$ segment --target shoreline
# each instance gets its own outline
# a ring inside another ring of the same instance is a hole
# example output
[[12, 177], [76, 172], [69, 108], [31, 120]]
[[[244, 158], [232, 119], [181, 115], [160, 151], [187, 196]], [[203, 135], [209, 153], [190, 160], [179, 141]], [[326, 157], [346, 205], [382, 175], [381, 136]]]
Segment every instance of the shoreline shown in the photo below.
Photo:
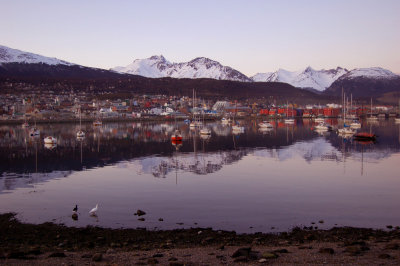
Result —
[[351, 264], [400, 264], [400, 231], [398, 227], [387, 230], [345, 227], [337, 227], [327, 230], [316, 230], [307, 227], [301, 228], [295, 227], [290, 232], [238, 234], [233, 231], [217, 231], [210, 228], [197, 228], [153, 231], [142, 229], [112, 229], [88, 226], [80, 228], [54, 224], [49, 222], [41, 224], [32, 224], [22, 223], [15, 219], [15, 213], [0, 214], [0, 264], [15, 265], [33, 264], [48, 265], [65, 263], [78, 264], [97, 261], [127, 265], [140, 264], [144, 265], [151, 264], [173, 265], [230, 264], [234, 263], [243, 264], [273, 263], [282, 264], [338, 263]]

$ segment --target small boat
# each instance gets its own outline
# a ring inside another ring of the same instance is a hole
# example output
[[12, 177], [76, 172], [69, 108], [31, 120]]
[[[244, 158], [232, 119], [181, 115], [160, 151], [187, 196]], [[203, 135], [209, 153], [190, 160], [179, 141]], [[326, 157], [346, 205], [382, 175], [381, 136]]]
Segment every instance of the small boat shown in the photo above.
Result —
[[314, 119], [315, 122], [320, 123], [325, 121], [326, 120], [322, 117], [318, 117]]
[[200, 135], [211, 135], [211, 130], [208, 128], [205, 127], [200, 130]]
[[400, 123], [400, 117], [396, 118], [395, 119], [395, 123]]
[[190, 120], [189, 119], [185, 119], [183, 122], [186, 124], [190, 124]]
[[175, 130], [174, 134], [172, 134], [171, 139], [171, 141], [175, 142], [178, 141], [182, 141], [183, 139], [181, 134], [179, 130]]
[[78, 139], [79, 138], [84, 138], [85, 136], [85, 132], [84, 132], [81, 130], [79, 130], [76, 134]]
[[25, 122], [22, 124], [22, 128], [28, 128], [30, 126], [29, 123]]
[[264, 121], [260, 123], [257, 125], [261, 128], [271, 128], [272, 130], [273, 126], [270, 122], [266, 121]]
[[361, 141], [372, 141], [376, 140], [376, 135], [372, 133], [364, 132], [360, 132], [356, 134], [352, 137], [356, 140]]
[[350, 125], [351, 128], [356, 129], [357, 128], [361, 128], [361, 123], [357, 120], [353, 120], [351, 124]]
[[34, 127], [30, 130], [29, 135], [32, 137], [39, 136], [40, 134], [40, 130], [35, 127]]
[[57, 143], [57, 139], [56, 138], [51, 136], [48, 136], [44, 138], [44, 143], [47, 144], [55, 144]]
[[343, 127], [345, 128], [338, 129], [338, 133], [342, 135], [354, 135], [356, 132], [356, 130], [350, 127]]
[[319, 123], [316, 127], [315, 125], [315, 130], [324, 131], [331, 131], [332, 129], [332, 127], [328, 124], [324, 122]]
[[49, 143], [45, 143], [44, 146], [46, 149], [52, 150], [57, 147], [57, 144]]

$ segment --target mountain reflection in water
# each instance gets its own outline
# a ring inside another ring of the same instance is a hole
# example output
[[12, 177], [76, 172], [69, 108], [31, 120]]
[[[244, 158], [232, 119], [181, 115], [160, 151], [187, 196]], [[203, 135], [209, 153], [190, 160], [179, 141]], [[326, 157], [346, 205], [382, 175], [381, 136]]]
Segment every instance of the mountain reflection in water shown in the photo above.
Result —
[[[273, 175], [287, 181], [287, 187], [295, 186], [294, 178], [316, 174], [322, 176], [327, 176], [324, 172], [326, 167], [333, 169], [330, 174], [346, 176], [362, 176], [373, 168], [365, 167], [382, 164], [393, 156], [398, 161], [400, 147], [399, 126], [388, 120], [371, 125], [365, 123], [363, 130], [371, 130], [379, 136], [377, 143], [361, 143], [339, 137], [334, 131], [320, 135], [312, 130], [313, 123], [309, 120], [298, 120], [294, 126], [276, 122], [274, 130], [260, 130], [255, 121], [241, 121], [241, 125], [245, 127], [245, 133], [234, 135], [230, 127], [217, 122], [206, 124], [212, 131], [211, 138], [203, 137], [183, 123], [125, 123], [105, 124], [101, 127], [95, 128], [88, 124], [82, 126], [87, 136], [82, 140], [75, 139], [78, 125], [68, 124], [38, 125], [42, 135], [38, 138], [30, 138], [27, 130], [18, 125], [0, 127], [1, 164], [0, 169], [0, 195], [13, 194], [14, 189], [23, 188], [37, 192], [35, 184], [46, 187], [46, 183], [70, 178], [78, 175], [89, 176], [95, 173], [104, 183], [108, 182], [104, 177], [117, 179], [119, 169], [129, 169], [131, 182], [142, 177], [152, 177], [158, 179], [173, 178], [175, 185], [183, 185], [191, 176], [210, 175], [221, 180], [230, 180], [229, 187], [236, 183], [238, 187], [232, 187], [232, 192], [225, 192], [232, 197], [239, 187], [249, 185], [235, 180], [251, 180], [257, 182]], [[183, 138], [183, 145], [172, 145], [170, 137], [177, 127], [181, 131]], [[58, 138], [57, 146], [46, 147], [42, 141], [47, 134]], [[254, 195], [247, 196], [254, 199], [268, 197], [258, 195], [258, 188], [254, 188]], [[101, 225], [115, 227], [118, 223], [109, 219]], [[387, 169], [387, 179], [393, 181], [393, 169]], [[237, 217], [240, 230], [246, 231], [243, 227], [246, 222]], [[221, 229], [238, 228], [232, 225], [226, 226], [219, 224]], [[294, 219], [288, 222], [288, 226], [303, 221]], [[6, 208], [0, 204], [0, 210], [14, 210]], [[339, 121], [331, 120], [330, 124], [337, 125]], [[142, 185], [149, 186], [150, 179], [146, 181]], [[216, 193], [215, 200], [218, 206], [219, 197]], [[28, 220], [33, 220], [23, 209]], [[206, 191], [207, 183], [200, 185]], [[256, 223], [258, 219], [253, 218], [250, 223]], [[126, 221], [125, 226], [134, 226]], [[84, 220], [81, 225], [91, 223]], [[219, 223], [210, 221], [211, 226]], [[59, 222], [66, 222], [64, 217]]]

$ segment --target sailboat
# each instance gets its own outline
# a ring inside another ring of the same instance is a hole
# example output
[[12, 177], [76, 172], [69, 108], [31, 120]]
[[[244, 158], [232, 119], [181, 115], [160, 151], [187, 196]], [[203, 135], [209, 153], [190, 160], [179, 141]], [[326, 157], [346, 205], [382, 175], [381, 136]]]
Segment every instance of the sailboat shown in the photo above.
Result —
[[171, 140], [173, 145], [175, 145], [182, 144], [182, 140], [183, 140], [182, 136], [180, 132], [177, 128], [176, 117], [176, 113], [175, 115], [175, 126], [176, 130], [175, 131], [171, 136]]
[[338, 129], [339, 136], [340, 135], [345, 136], [343, 135], [349, 136], [354, 135], [356, 132], [356, 130], [347, 125], [346, 124], [346, 120], [347, 108], [346, 99], [344, 95], [343, 102], [344, 106], [343, 121], [343, 128]]
[[24, 123], [22, 124], [22, 128], [28, 128], [30, 126], [26, 119], [26, 114], [24, 114]]
[[195, 108], [196, 108], [196, 94], [194, 88], [193, 91], [193, 118], [191, 123], [190, 124], [190, 128], [193, 129], [197, 127], [203, 126], [202, 125], [201, 121], [200, 121], [198, 116], [197, 116]]
[[208, 127], [204, 126], [204, 112], [203, 114], [203, 126], [200, 131], [200, 135], [209, 136], [211, 135], [211, 131]]
[[378, 121], [378, 118], [377, 117], [372, 115], [372, 97], [371, 99], [371, 103], [370, 112], [370, 116], [368, 117], [367, 118], [368, 121]]
[[80, 125], [79, 131], [76, 133], [78, 139], [83, 139], [85, 136], [85, 132], [82, 131], [81, 118], [81, 106], [79, 109]]
[[236, 122], [235, 121], [236, 112], [237, 108], [236, 109], [237, 105], [237, 103], [236, 101], [235, 108], [235, 114], [233, 118], [232, 128], [232, 132], [233, 134], [237, 134], [244, 133], [244, 127], [241, 126]]
[[292, 118], [289, 118], [288, 115], [288, 101], [287, 103], [286, 118], [284, 121], [286, 124], [294, 124], [295, 121], [293, 117], [293, 105], [292, 108]]

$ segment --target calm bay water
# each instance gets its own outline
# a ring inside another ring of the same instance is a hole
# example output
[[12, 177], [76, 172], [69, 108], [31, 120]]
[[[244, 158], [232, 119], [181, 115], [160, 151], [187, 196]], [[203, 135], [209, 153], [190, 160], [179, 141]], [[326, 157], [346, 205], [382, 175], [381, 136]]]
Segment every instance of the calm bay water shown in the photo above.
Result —
[[[83, 126], [87, 136], [83, 141], [76, 140], [75, 134], [79, 125], [65, 124], [40, 125], [41, 137], [36, 139], [30, 138], [27, 131], [19, 126], [0, 126], [1, 161], [0, 166], [0, 212], [16, 212], [22, 221], [37, 223], [51, 221], [72, 226], [92, 225], [116, 228], [123, 227], [129, 228], [144, 227], [151, 229], [162, 229], [204, 227], [242, 232], [272, 232], [288, 230], [294, 226], [309, 225], [315, 221], [320, 228], [329, 228], [335, 225], [382, 228], [388, 225], [400, 225], [400, 214], [398, 206], [400, 199], [400, 127], [391, 120], [384, 120], [374, 124], [363, 123], [363, 131], [370, 130], [379, 135], [377, 143], [361, 143], [339, 137], [335, 132], [320, 135], [312, 130], [313, 124], [308, 120], [298, 120], [293, 127], [278, 123], [273, 131], [261, 132], [254, 121], [242, 122], [245, 127], [245, 134], [232, 135], [231, 128], [216, 122], [207, 124], [212, 130], [212, 137], [205, 139], [184, 124], [130, 123], [106, 124], [99, 128], [94, 128], [89, 124]], [[183, 145], [178, 147], [171, 144], [170, 136], [176, 126], [180, 129], [184, 138]], [[47, 134], [58, 138], [58, 147], [45, 147], [42, 140]], [[145, 221], [138, 221], [134, 213], [139, 209], [146, 211]], [[76, 203], [79, 207], [79, 217], [77, 221], [71, 219], [72, 209]], [[90, 217], [88, 211], [99, 203], [98, 217]], [[330, 120], [331, 124], [338, 124], [337, 120]], [[318, 220], [324, 220], [324, 224], [318, 224]]]

